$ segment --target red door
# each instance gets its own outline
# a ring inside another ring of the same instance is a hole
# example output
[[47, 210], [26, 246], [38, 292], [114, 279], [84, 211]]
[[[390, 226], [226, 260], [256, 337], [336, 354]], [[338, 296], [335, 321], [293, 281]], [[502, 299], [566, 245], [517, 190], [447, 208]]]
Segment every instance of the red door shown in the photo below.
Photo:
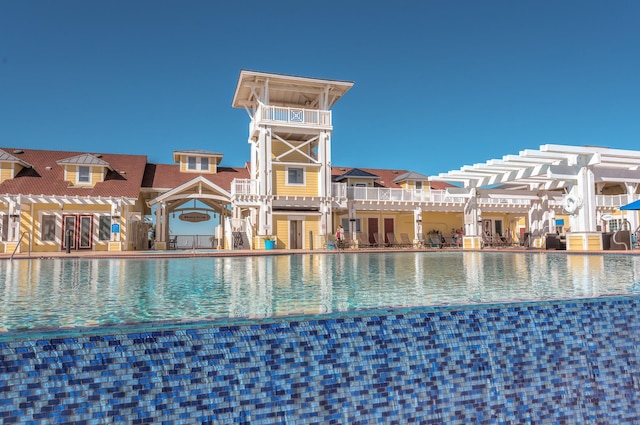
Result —
[[390, 242], [387, 235], [394, 232], [394, 219], [392, 218], [384, 218], [384, 240], [386, 244], [389, 244]]
[[370, 218], [372, 217], [368, 218], [368, 226], [367, 224], [368, 232], [368, 237], [369, 243], [374, 244], [376, 243], [374, 236], [375, 235], [373, 234], [378, 232], [378, 219], [376, 218]]
[[63, 216], [62, 242], [61, 244], [62, 250], [66, 250], [67, 246], [67, 241], [69, 241], [69, 246], [71, 250], [88, 249], [92, 249], [92, 239], [93, 215], [80, 215], [72, 214]]

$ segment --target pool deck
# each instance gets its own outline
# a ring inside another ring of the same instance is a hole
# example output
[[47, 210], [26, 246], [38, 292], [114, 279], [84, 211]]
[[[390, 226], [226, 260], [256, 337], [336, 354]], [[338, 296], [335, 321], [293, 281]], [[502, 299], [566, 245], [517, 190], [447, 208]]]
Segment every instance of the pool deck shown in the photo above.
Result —
[[460, 248], [379, 248], [347, 249], [336, 250], [330, 249], [308, 250], [288, 250], [284, 249], [264, 250], [218, 250], [212, 249], [206, 250], [160, 250], [111, 252], [107, 251], [73, 251], [69, 254], [65, 251], [53, 252], [37, 252], [12, 254], [0, 254], [0, 260], [7, 259], [38, 259], [61, 258], [171, 258], [194, 257], [226, 257], [280, 255], [305, 254], [328, 254], [357, 253], [404, 252], [440, 252], [444, 251], [461, 252], [500, 252], [523, 253], [550, 253], [591, 255], [595, 254], [602, 255], [640, 255], [640, 249], [628, 250], [582, 251], [548, 250], [542, 249], [517, 247], [495, 248], [487, 247], [480, 250], [467, 250]]

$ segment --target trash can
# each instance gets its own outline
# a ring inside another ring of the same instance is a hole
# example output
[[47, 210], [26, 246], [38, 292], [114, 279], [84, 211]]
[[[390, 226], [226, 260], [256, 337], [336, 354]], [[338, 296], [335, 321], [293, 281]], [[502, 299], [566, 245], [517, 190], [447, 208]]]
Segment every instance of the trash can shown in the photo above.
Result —
[[264, 242], [265, 246], [265, 250], [271, 250], [275, 249], [275, 240], [265, 240]]

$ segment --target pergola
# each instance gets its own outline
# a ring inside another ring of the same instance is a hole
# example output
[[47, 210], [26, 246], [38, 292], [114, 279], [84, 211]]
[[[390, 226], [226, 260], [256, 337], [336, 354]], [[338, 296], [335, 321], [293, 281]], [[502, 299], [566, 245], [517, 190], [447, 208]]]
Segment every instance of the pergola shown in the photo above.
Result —
[[[542, 213], [548, 208], [548, 202], [550, 198], [562, 197], [565, 210], [571, 217], [571, 234], [582, 239], [582, 250], [592, 246], [597, 235], [596, 196], [608, 185], [619, 185], [626, 193], [628, 202], [636, 201], [638, 185], [640, 181], [640, 151], [623, 150], [592, 146], [573, 146], [548, 144], [540, 146], [538, 150], [525, 149], [517, 155], [509, 155], [482, 163], [472, 165], [430, 177], [432, 181], [437, 180], [461, 185], [460, 188], [449, 189], [452, 193], [469, 195], [469, 200], [465, 208], [465, 226], [470, 237], [478, 236], [480, 231], [476, 223], [481, 219], [481, 212], [474, 200], [480, 191], [488, 196], [510, 197], [533, 200], [531, 216], [536, 223], [536, 210]], [[635, 214], [630, 220], [633, 229], [637, 226]], [[542, 233], [544, 228], [531, 229]]]

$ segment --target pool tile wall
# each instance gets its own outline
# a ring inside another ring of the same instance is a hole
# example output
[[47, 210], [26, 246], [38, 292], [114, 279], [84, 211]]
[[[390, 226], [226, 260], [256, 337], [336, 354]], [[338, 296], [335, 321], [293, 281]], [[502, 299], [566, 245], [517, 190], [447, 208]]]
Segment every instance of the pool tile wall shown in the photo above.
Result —
[[116, 423], [145, 424], [409, 424], [640, 424], [640, 299], [631, 297], [561, 302], [526, 303], [476, 307], [386, 311], [355, 316], [277, 320], [226, 325], [194, 324], [184, 327], [166, 324], [143, 331], [116, 332], [112, 329], [83, 333], [5, 335], [0, 342], [0, 421], [5, 424], [93, 424]]

